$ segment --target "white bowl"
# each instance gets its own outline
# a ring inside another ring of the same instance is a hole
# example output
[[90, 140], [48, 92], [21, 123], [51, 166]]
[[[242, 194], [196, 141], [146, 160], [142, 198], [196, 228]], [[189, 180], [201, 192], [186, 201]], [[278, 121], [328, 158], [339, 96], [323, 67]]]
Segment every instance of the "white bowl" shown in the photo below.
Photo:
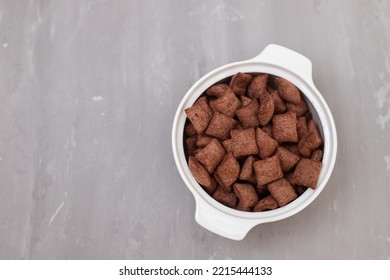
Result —
[[[296, 214], [310, 204], [322, 191], [329, 179], [335, 164], [337, 149], [337, 140], [336, 129], [331, 112], [323, 97], [314, 85], [312, 78], [312, 65], [310, 60], [298, 53], [286, 48], [272, 44], [266, 47], [259, 55], [252, 59], [225, 65], [214, 70], [204, 76], [194, 84], [184, 96], [177, 110], [174, 120], [172, 134], [172, 145], [174, 158], [179, 172], [184, 182], [194, 196], [196, 203], [195, 220], [203, 227], [219, 235], [236, 240], [242, 240], [251, 228], [259, 224], [281, 220]], [[283, 207], [265, 212], [243, 212], [222, 205], [205, 192], [191, 174], [185, 156], [183, 142], [183, 132], [186, 119], [185, 109], [191, 106], [207, 88], [220, 81], [237, 73], [237, 72], [258, 73], [267, 73], [287, 79], [300, 89], [308, 102], [310, 110], [322, 136], [324, 141], [323, 165], [316, 190], [308, 189], [294, 201]]]

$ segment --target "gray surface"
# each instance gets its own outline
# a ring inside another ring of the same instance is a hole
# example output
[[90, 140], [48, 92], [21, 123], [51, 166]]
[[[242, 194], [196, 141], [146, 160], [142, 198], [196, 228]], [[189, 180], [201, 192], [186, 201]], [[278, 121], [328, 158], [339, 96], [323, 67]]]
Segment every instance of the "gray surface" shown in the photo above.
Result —
[[[38, 259], [185, 258], [359, 259], [363, 258], [390, 259], [390, 1], [77, 1], [27, 1], [1, 0], [0, 8], [0, 259]], [[179, 177], [171, 153], [171, 130], [174, 113], [180, 100], [191, 85], [204, 74], [220, 65], [256, 56], [268, 43], [277, 43], [300, 52], [312, 60], [314, 80], [333, 112], [339, 135], [339, 153], [333, 176], [321, 195], [304, 211], [286, 220], [255, 227], [242, 242], [231, 241], [208, 232], [194, 222], [194, 199]]]

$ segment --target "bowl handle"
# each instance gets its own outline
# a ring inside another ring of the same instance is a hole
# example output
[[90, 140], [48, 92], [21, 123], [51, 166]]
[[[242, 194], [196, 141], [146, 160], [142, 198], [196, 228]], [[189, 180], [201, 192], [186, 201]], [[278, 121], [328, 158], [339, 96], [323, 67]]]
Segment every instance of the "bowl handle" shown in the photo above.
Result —
[[235, 240], [242, 240], [246, 235], [254, 226], [259, 224], [259, 220], [246, 219], [233, 216], [224, 213], [203, 201], [203, 199], [199, 197], [200, 198], [196, 198], [196, 204], [195, 219], [198, 224], [212, 232], [224, 237]]
[[282, 67], [292, 72], [297, 74], [313, 85], [312, 72], [312, 64], [310, 60], [306, 57], [294, 51], [284, 47], [274, 44], [270, 44], [258, 55], [250, 60], [274, 65]]

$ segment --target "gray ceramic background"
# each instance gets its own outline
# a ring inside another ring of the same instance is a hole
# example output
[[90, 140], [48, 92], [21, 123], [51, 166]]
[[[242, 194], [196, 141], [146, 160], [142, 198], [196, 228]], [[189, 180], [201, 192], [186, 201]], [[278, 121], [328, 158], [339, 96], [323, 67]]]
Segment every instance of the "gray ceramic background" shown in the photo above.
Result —
[[[390, 1], [180, 1], [28, 1], [0, 0], [0, 259], [135, 259], [207, 258], [335, 259], [390, 259]], [[334, 115], [339, 135], [339, 153], [334, 173], [329, 183], [317, 200], [302, 212], [286, 220], [254, 228], [242, 242], [228, 240], [211, 233], [196, 224], [194, 220], [194, 199], [183, 183], [176, 169], [171, 152], [171, 127], [176, 108], [188, 88], [204, 74], [220, 65], [254, 57], [269, 43], [277, 43], [300, 52], [312, 60], [315, 82], [327, 101]]]

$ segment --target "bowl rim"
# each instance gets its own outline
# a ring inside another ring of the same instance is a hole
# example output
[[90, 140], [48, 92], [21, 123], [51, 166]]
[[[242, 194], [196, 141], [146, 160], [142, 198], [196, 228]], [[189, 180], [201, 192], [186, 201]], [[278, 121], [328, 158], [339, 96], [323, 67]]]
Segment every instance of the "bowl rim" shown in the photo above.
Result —
[[[283, 219], [291, 216], [301, 211], [313, 202], [324, 188], [329, 179], [335, 164], [337, 152], [337, 134], [332, 114], [326, 102], [312, 81], [282, 66], [266, 62], [258, 61], [253, 59], [227, 64], [210, 72], [202, 77], [187, 91], [179, 105], [175, 115], [172, 132], [172, 145], [175, 162], [181, 176], [186, 185], [193, 194], [196, 200], [201, 199], [211, 206], [228, 215], [251, 220], [255, 219], [261, 222], [269, 222]], [[319, 118], [319, 122], [316, 122], [323, 135], [324, 149], [323, 164], [317, 186], [315, 190], [308, 188], [303, 194], [293, 201], [285, 206], [273, 210], [262, 212], [246, 212], [230, 208], [214, 200], [196, 181], [193, 177], [190, 171], [185, 157], [183, 139], [186, 117], [184, 109], [192, 105], [200, 96], [205, 90], [214, 84], [239, 72], [250, 73], [268, 73], [272, 75], [278, 76], [290, 81], [300, 90], [307, 101], [309, 106]]]

